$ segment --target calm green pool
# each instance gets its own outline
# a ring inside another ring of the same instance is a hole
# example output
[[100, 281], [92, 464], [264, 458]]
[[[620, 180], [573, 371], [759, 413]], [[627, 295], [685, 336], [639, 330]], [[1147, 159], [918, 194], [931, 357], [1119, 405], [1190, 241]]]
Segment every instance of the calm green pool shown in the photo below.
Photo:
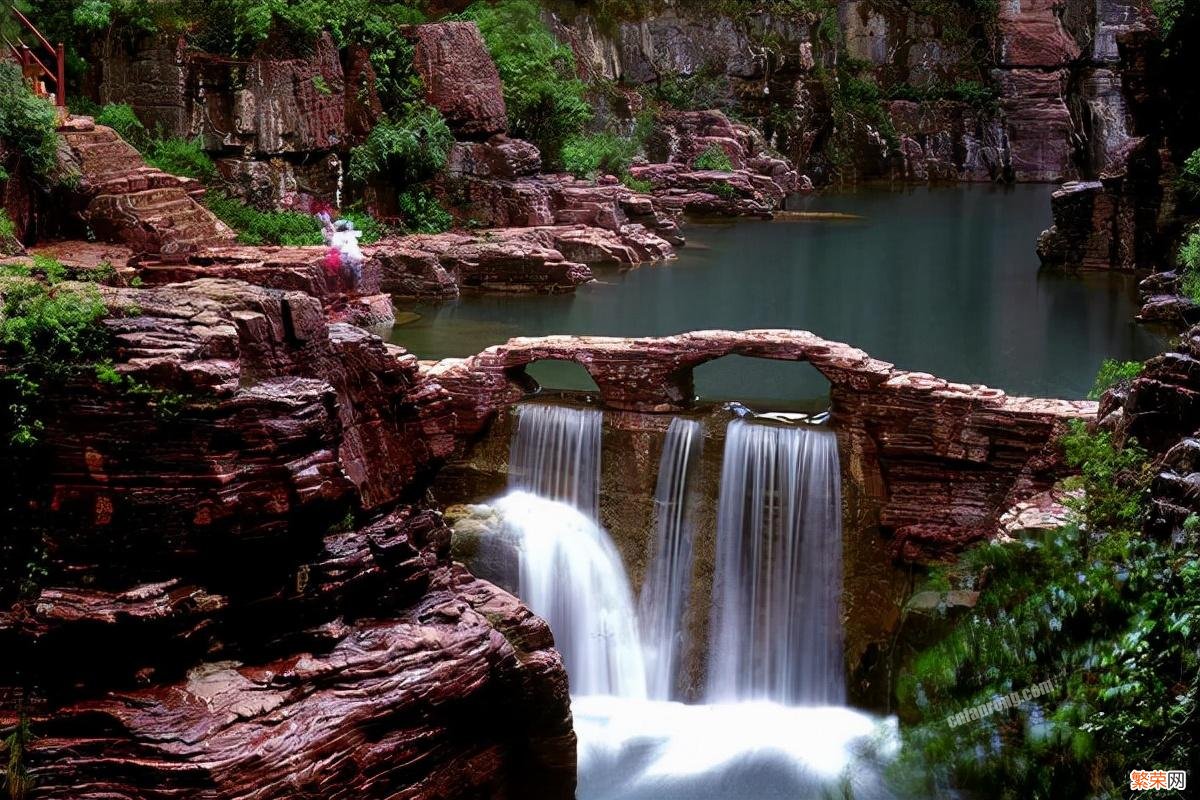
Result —
[[[856, 221], [747, 221], [689, 224], [684, 231], [688, 241], [676, 261], [625, 270], [598, 268], [595, 283], [563, 296], [475, 296], [444, 304], [400, 303], [397, 312], [415, 312], [416, 318], [393, 327], [390, 338], [423, 358], [466, 356], [514, 336], [551, 334], [662, 335], [697, 329], [775, 327], [806, 329], [826, 338], [851, 343], [900, 367], [933, 373], [949, 379], [996, 386], [1015, 394], [1082, 398], [1104, 358], [1143, 359], [1162, 349], [1161, 337], [1135, 323], [1136, 279], [1126, 275], [1041, 273], [1034, 247], [1038, 233], [1048, 226], [1051, 186], [1026, 185], [1009, 188], [978, 186], [859, 191], [802, 198], [790, 206], [796, 210], [843, 212], [862, 216]], [[697, 389], [702, 397], [784, 405], [824, 394], [827, 387], [808, 365], [726, 358], [696, 370]], [[561, 388], [589, 388], [579, 368], [543, 364], [530, 370], [546, 385]]]

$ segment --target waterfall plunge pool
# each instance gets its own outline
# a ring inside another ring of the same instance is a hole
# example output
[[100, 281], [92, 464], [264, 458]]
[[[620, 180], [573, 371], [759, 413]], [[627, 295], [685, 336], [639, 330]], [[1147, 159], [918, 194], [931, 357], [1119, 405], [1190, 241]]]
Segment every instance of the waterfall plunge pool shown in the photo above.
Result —
[[[1041, 271], [1034, 248], [1039, 232], [1050, 226], [1050, 186], [1025, 184], [1012, 187], [970, 186], [813, 195], [792, 204], [799, 210], [841, 212], [860, 215], [860, 221], [742, 221], [685, 225], [686, 244], [675, 261], [628, 270], [596, 267], [596, 281], [567, 296], [470, 296], [445, 304], [398, 303], [397, 312], [416, 312], [415, 319], [392, 329], [389, 338], [423, 358], [463, 357], [513, 337], [558, 334], [645, 336], [709, 329], [790, 328], [810, 330], [823, 338], [847, 342], [900, 367], [932, 373], [950, 380], [991, 385], [1019, 395], [1083, 398], [1104, 358], [1141, 360], [1160, 351], [1164, 339], [1133, 321], [1137, 308], [1135, 276], [1103, 273], [1071, 274]], [[697, 392], [706, 399], [785, 404], [825, 394], [827, 388], [812, 371], [757, 360], [726, 358], [696, 370]], [[546, 386], [564, 389], [591, 389], [562, 364], [535, 364], [529, 372]]]

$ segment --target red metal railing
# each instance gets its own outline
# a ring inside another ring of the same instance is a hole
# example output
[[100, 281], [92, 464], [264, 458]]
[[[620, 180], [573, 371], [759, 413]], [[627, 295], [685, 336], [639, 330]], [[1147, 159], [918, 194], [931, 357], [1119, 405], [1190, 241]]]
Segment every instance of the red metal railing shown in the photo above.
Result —
[[35, 38], [48, 55], [48, 60], [53, 68], [48, 67], [31, 48], [18, 38], [16, 43], [9, 41], [7, 37], [3, 37], [4, 43], [21, 66], [24, 75], [31, 83], [36, 92], [43, 95], [48, 94], [43, 79], [53, 82], [56, 106], [66, 108], [65, 53], [63, 42], [53, 46], [23, 13], [12, 4], [9, 8], [12, 17]]

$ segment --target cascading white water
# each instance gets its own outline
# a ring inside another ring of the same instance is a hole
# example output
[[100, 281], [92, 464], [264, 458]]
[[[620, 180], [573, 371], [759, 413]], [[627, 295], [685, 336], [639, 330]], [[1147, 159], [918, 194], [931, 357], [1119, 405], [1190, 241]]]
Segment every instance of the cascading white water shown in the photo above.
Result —
[[836, 439], [832, 431], [807, 427], [781, 427], [734, 420], [727, 428], [719, 501], [717, 554], [714, 582], [708, 697], [713, 702], [769, 700], [790, 705], [840, 705], [845, 702], [840, 607], [842, 568], [840, 475]]
[[[831, 432], [806, 428], [777, 428], [738, 420], [729, 425], [720, 496], [709, 702], [695, 706], [664, 700], [673, 684], [691, 561], [691, 534], [686, 515], [688, 470], [700, 443], [696, 424], [673, 421], [660, 465], [657, 493], [656, 544], [638, 608], [646, 634], [640, 638], [630, 587], [617, 550], [593, 513], [599, 493], [599, 413], [530, 405], [523, 409], [513, 445], [511, 491], [493, 504], [502, 521], [501, 535], [517, 549], [519, 565], [516, 593], [549, 623], [568, 670], [577, 736], [580, 800], [739, 800], [743, 798], [852, 796], [858, 800], [890, 799], [881, 766], [896, 755], [896, 720], [881, 721], [844, 707], [838, 603], [841, 590], [840, 486], [836, 442]], [[554, 495], [558, 501], [516, 489], [526, 487]]]
[[566, 504], [517, 490], [499, 499], [494, 505], [503, 521], [503, 535], [512, 539], [519, 553], [518, 595], [532, 610], [547, 621], [553, 633], [557, 649], [562, 652], [573, 696], [610, 695], [638, 699], [646, 698], [645, 671], [629, 582], [616, 549], [607, 533], [577, 509]]
[[674, 417], [668, 429], [659, 465], [655, 499], [655, 535], [651, 560], [640, 592], [638, 609], [647, 673], [647, 689], [650, 699], [670, 700], [675, 693], [677, 668], [683, 640], [683, 618], [691, 575], [693, 535], [689, 505], [690, 476], [700, 452], [702, 429], [698, 422]]
[[526, 491], [548, 499], [561, 501], [575, 507], [595, 521], [599, 515], [598, 497], [600, 477], [601, 437], [603, 414], [599, 410], [537, 404], [517, 406], [518, 421], [510, 446], [509, 489]]

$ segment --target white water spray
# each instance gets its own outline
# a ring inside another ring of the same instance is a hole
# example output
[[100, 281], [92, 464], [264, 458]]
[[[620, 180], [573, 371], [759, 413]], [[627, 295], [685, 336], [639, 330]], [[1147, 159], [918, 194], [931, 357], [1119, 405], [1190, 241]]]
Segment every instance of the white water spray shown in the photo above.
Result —
[[599, 518], [599, 497], [602, 415], [599, 410], [535, 404], [517, 406], [518, 421], [510, 446], [509, 489], [526, 491], [548, 499], [561, 501], [575, 507], [594, 520]]
[[693, 530], [689, 505], [691, 474], [700, 453], [702, 430], [698, 422], [674, 417], [668, 429], [659, 465], [655, 501], [655, 535], [651, 560], [641, 590], [638, 609], [647, 671], [647, 691], [652, 700], [669, 700], [675, 695], [678, 665], [684, 637], [683, 622], [692, 568]]
[[507, 494], [493, 504], [503, 520], [503, 535], [511, 538], [519, 551], [518, 595], [532, 610], [548, 622], [565, 663], [573, 696], [606, 695], [644, 699], [646, 695], [645, 670], [629, 583], [618, 554], [608, 534], [578, 510], [563, 503], [520, 491]]
[[840, 478], [836, 438], [832, 431], [806, 427], [789, 428], [733, 420], [727, 430], [719, 501], [717, 556], [714, 584], [708, 697], [711, 701], [770, 700], [790, 705], [841, 705], [845, 703], [840, 606], [842, 568]]

